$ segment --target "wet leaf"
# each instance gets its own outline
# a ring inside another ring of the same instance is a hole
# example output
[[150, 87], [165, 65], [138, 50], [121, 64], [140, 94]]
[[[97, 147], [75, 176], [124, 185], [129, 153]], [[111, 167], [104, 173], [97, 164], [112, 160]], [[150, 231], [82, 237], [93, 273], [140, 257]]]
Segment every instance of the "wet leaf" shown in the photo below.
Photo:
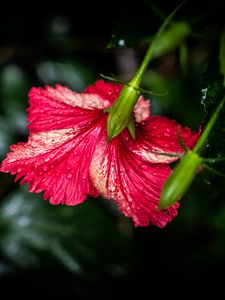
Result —
[[[206, 122], [223, 97], [225, 90], [223, 84], [223, 77], [220, 72], [220, 66], [219, 61], [215, 56], [209, 62], [206, 70], [203, 75], [203, 87], [202, 91], [203, 93], [202, 102], [206, 114], [204, 120]], [[204, 157], [212, 158], [221, 157], [225, 157], [225, 142], [224, 135], [225, 121], [224, 117], [225, 111], [224, 107], [220, 113], [220, 114], [208, 139], [206, 147], [204, 153], [203, 152]], [[218, 176], [211, 173], [205, 172], [212, 185], [212, 197], [215, 198], [221, 199], [221, 195], [223, 195], [225, 191], [224, 186], [224, 178]], [[225, 173], [225, 162], [221, 160], [221, 162], [211, 165], [213, 168], [222, 173]]]

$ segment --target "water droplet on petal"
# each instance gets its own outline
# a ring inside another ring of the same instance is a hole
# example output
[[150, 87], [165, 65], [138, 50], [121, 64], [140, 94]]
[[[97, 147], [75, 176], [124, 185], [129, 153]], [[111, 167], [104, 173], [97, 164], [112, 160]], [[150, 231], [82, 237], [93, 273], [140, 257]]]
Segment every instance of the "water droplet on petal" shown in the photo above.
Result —
[[73, 173], [69, 173], [67, 176], [68, 179], [71, 179], [73, 175], [71, 174]]
[[47, 158], [43, 161], [47, 162], [50, 161], [50, 158]]
[[116, 191], [116, 187], [115, 186], [111, 186], [109, 189], [109, 192], [115, 192]]
[[[104, 107], [108, 107], [110, 105], [108, 100], [105, 100], [103, 103], [103, 105]], [[113, 93], [108, 92], [109, 95]]]
[[142, 164], [141, 167], [143, 170], [148, 170], [148, 166], [144, 164]]
[[44, 165], [43, 170], [45, 173], [48, 169], [48, 167], [46, 166], [45, 167]]

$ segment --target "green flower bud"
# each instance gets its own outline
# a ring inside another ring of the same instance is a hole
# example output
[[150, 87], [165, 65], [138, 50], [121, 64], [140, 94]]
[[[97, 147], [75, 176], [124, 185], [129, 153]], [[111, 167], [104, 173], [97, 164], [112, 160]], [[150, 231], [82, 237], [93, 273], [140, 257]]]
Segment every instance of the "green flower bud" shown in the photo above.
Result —
[[170, 206], [176, 202], [181, 199], [181, 198], [188, 189], [195, 177], [196, 173], [201, 165], [203, 160], [198, 154], [191, 151], [188, 151], [181, 160], [176, 166], [164, 185], [163, 189], [161, 193], [159, 208], [162, 209], [166, 208]]
[[107, 126], [108, 140], [110, 140], [117, 136], [118, 136], [127, 126], [133, 138], [134, 136], [135, 138], [135, 134], [134, 130], [135, 130], [133, 118], [133, 113], [134, 107], [141, 93], [141, 91], [135, 88], [131, 85], [126, 85], [122, 90], [119, 96], [113, 105], [109, 110], [109, 114], [107, 122]]
[[[150, 46], [141, 64], [135, 75], [129, 84], [125, 85], [116, 101], [115, 101], [114, 105], [105, 111], [110, 113], [109, 114], [107, 122], [107, 132], [109, 141], [120, 134], [123, 130], [127, 127], [132, 137], [135, 138], [135, 127], [133, 119], [133, 113], [134, 107], [141, 93], [140, 86], [141, 81], [144, 74], [152, 57], [154, 49], [155, 49], [156, 43], [175, 14], [181, 7], [186, 1], [182, 1], [165, 20], [159, 29], [156, 35], [154, 40]], [[171, 35], [171, 31], [164, 36], [162, 40], [163, 42], [163, 47], [157, 46], [161, 49], [155, 50], [158, 53], [163, 53], [170, 48], [178, 43], [178, 39], [179, 40], [189, 33], [189, 28], [183, 23], [179, 23], [179, 25], [173, 27], [172, 34], [177, 37], [173, 38], [172, 45], [170, 41], [172, 37]]]

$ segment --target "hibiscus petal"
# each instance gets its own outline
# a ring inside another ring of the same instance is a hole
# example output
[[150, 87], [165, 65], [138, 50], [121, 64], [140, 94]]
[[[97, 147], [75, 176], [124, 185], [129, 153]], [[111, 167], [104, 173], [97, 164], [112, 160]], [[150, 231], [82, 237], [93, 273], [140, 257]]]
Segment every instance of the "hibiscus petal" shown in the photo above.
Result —
[[83, 94], [76, 93], [67, 88], [60, 85], [56, 85], [56, 89], [48, 86], [44, 89], [40, 87], [38, 88], [32, 88], [29, 93], [29, 100], [30, 106], [28, 109], [28, 120], [30, 123], [28, 127], [32, 132], [38, 132], [72, 127], [79, 123], [86, 123], [88, 118], [93, 119], [97, 110], [102, 110], [106, 108], [110, 105], [109, 101], [103, 99], [97, 95], [89, 94]]
[[140, 123], [147, 119], [150, 115], [150, 102], [149, 100], [145, 100], [143, 96], [140, 96], [134, 108], [134, 117], [136, 122], [139, 123]]
[[108, 100], [110, 104], [109, 106], [113, 104], [116, 99], [119, 95], [120, 92], [123, 87], [123, 85], [110, 82], [106, 82], [102, 80], [98, 80], [92, 85], [88, 86], [88, 87], [84, 92], [84, 93], [89, 94], [95, 94], [99, 95], [102, 99], [107, 100]]
[[99, 192], [106, 198], [114, 200], [117, 204], [120, 210], [128, 217], [132, 218], [136, 226], [148, 226], [150, 223], [162, 228], [177, 215], [177, 211], [178, 203], [168, 209], [160, 211], [156, 209], [159, 203], [160, 194], [164, 183], [171, 171], [167, 165], [163, 164], [153, 164], [143, 161], [127, 148], [127, 139], [131, 140], [127, 131], [125, 131], [120, 135], [107, 144], [104, 136], [98, 144], [93, 156], [90, 168], [90, 174], [94, 185]]
[[154, 163], [169, 163], [178, 159], [178, 157], [168, 156], [165, 154], [174, 154], [178, 153], [182, 154], [184, 151], [179, 141], [179, 134], [181, 135], [183, 143], [185, 144], [187, 148], [192, 149], [199, 138], [200, 132], [198, 133], [191, 131], [191, 129], [187, 127], [183, 127], [172, 120], [162, 116], [151, 116], [136, 126], [136, 144], [132, 143], [128, 145], [129, 149], [141, 158], [149, 162]]
[[102, 129], [102, 122], [107, 120], [103, 119], [94, 125], [90, 126], [81, 126], [74, 129], [68, 129], [54, 130], [47, 132], [37, 133], [31, 134], [27, 143], [21, 143], [11, 146], [11, 151], [1, 165], [0, 171], [5, 172], [10, 172], [12, 175], [17, 173], [16, 180], [22, 178], [21, 184], [28, 182], [31, 185], [29, 191], [38, 193], [44, 190], [44, 199], [50, 198], [51, 204], [60, 204], [75, 205], [84, 201], [88, 194], [95, 197], [99, 195], [92, 183], [89, 173], [89, 168], [94, 150], [99, 136]]

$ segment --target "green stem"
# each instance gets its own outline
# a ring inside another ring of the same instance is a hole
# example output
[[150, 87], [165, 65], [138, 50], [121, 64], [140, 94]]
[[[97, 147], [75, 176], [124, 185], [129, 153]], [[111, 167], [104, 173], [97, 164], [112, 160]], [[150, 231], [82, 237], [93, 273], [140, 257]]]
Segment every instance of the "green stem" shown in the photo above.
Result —
[[200, 154], [201, 152], [204, 148], [208, 137], [216, 121], [223, 106], [225, 102], [225, 96], [224, 96], [221, 101], [217, 108], [211, 117], [201, 135], [196, 145], [193, 150], [193, 152], [198, 153]]
[[129, 83], [125, 85], [121, 91], [119, 96], [111, 107], [105, 111], [109, 113], [107, 121], [107, 136], [109, 141], [120, 134], [123, 130], [127, 127], [134, 140], [135, 138], [135, 126], [134, 121], [132, 116], [133, 114], [134, 107], [137, 101], [141, 94], [141, 90], [139, 87], [142, 78], [145, 72], [152, 57], [153, 52], [155, 45], [165, 28], [171, 20], [174, 15], [178, 10], [184, 3], [186, 1], [183, 1], [166, 19], [158, 31], [155, 38], [150, 46], [142, 63], [136, 74], [133, 78]]
[[165, 20], [159, 29], [155, 37], [146, 54], [143, 61], [140, 66], [136, 74], [132, 80], [131, 79], [130, 85], [137, 88], [139, 86], [143, 76], [149, 64], [152, 57], [156, 42], [162, 34], [165, 28], [170, 22], [173, 17], [176, 13], [186, 1], [187, 0], [185, 0], [179, 4], [174, 10]]

